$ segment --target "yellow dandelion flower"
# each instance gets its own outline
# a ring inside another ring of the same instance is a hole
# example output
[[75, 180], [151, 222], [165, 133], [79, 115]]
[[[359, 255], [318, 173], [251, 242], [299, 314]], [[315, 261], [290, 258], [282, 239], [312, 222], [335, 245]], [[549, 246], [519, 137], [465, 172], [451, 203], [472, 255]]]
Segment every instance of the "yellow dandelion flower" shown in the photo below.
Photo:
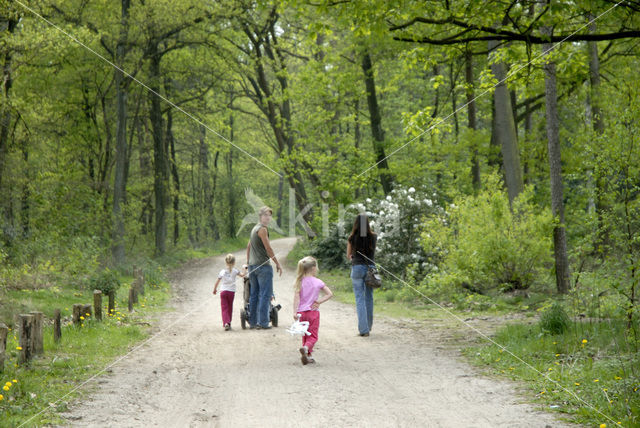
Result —
[[614, 379], [617, 380], [621, 380], [622, 378], [623, 377], [615, 376]]
[[540, 393], [541, 395], [545, 394], [545, 391], [541, 391]]
[[117, 320], [121, 320], [121, 318], [119, 317], [117, 317]]
[[0, 395], [0, 400], [1, 402], [4, 398], [4, 397], [1, 393]]
[[17, 381], [19, 380], [14, 379], [12, 381], [14, 384], [19, 382]]
[[603, 388], [603, 391], [606, 392], [609, 390], [607, 388]]
[[501, 361], [500, 360], [500, 358], [498, 358], [494, 361], [497, 362]]
[[552, 371], [554, 369], [552, 368], [548, 368], [548, 371]]
[[10, 388], [9, 387], [5, 385], [4, 387], [3, 385], [3, 390], [5, 391], [9, 391]]
[[607, 425], [604, 423], [603, 423], [598, 427], [602, 428], [606, 428]]
[[84, 320], [85, 319], [84, 316], [80, 316], [80, 320]]
[[599, 379], [594, 379], [593, 382], [599, 382]]
[[16, 350], [21, 351], [22, 349], [22, 347], [21, 346], [17, 346], [16, 349]]
[[582, 342], [584, 344], [588, 343], [588, 340], [587, 339], [583, 339]]
[[576, 387], [577, 386], [580, 386], [580, 383], [579, 382], [575, 382]]
[[560, 354], [556, 353], [555, 356], [556, 357], [560, 356]]

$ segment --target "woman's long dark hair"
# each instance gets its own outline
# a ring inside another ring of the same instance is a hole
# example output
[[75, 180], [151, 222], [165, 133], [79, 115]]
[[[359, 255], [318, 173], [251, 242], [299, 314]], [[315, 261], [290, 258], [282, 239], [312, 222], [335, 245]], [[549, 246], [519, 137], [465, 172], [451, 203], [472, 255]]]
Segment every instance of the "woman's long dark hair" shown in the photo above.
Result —
[[355, 218], [351, 233], [348, 239], [351, 243], [355, 250], [359, 249], [363, 250], [368, 249], [371, 253], [373, 250], [373, 239], [374, 234], [371, 229], [368, 217], [366, 214], [359, 214]]

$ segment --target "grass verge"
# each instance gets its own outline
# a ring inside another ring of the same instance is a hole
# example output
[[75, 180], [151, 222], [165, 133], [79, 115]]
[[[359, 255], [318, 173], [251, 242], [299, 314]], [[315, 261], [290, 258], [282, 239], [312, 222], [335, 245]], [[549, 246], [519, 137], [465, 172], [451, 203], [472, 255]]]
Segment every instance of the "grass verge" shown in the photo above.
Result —
[[507, 325], [498, 330], [494, 339], [519, 358], [516, 358], [493, 344], [466, 348], [462, 351], [475, 365], [489, 368], [490, 372], [525, 384], [531, 395], [532, 400], [546, 409], [571, 415], [571, 420], [590, 426], [615, 426], [640, 427], [640, 356], [626, 335], [624, 323], [613, 321], [573, 322], [563, 334], [549, 334], [536, 324], [529, 325], [519, 324]]

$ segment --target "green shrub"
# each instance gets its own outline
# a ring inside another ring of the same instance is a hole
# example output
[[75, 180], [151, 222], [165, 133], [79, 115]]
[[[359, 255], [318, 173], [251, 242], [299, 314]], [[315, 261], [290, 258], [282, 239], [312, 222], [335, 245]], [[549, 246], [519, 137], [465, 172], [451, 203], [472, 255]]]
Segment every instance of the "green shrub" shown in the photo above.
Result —
[[98, 273], [91, 277], [89, 281], [89, 285], [90, 289], [95, 290], [100, 290], [104, 294], [109, 294], [110, 291], [116, 291], [121, 285], [120, 280], [115, 272], [109, 269], [104, 269], [103, 271]]
[[340, 234], [337, 226], [333, 226], [326, 237], [317, 239], [311, 242], [311, 255], [316, 258], [323, 269], [345, 268], [348, 266], [346, 257], [347, 237], [345, 234]]
[[554, 302], [551, 307], [542, 313], [539, 323], [541, 329], [546, 332], [556, 335], [562, 334], [570, 328], [571, 320], [560, 303]]
[[479, 196], [465, 196], [456, 200], [443, 215], [429, 220], [425, 223], [421, 242], [425, 250], [437, 253], [443, 261], [441, 267], [448, 276], [453, 277], [456, 285], [467, 284], [467, 288], [482, 291], [498, 287], [504, 291], [527, 289], [536, 283], [544, 283], [552, 264], [552, 232], [554, 221], [549, 209], [542, 208], [533, 203], [533, 188], [526, 188], [510, 207], [509, 200], [497, 176], [490, 176]]

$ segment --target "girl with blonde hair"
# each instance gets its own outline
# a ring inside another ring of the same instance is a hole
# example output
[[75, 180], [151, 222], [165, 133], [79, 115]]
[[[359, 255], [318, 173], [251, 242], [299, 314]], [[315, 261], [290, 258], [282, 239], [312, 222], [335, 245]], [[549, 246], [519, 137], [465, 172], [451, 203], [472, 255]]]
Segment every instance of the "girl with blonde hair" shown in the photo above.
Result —
[[235, 258], [232, 254], [228, 254], [225, 258], [226, 269], [220, 271], [214, 287], [213, 294], [217, 294], [218, 285], [222, 282], [220, 290], [221, 310], [223, 325], [224, 329], [227, 331], [231, 329], [231, 323], [233, 308], [233, 302], [235, 297], [236, 285], [236, 276], [244, 277], [245, 275], [235, 268]]
[[[308, 255], [299, 261], [297, 267], [297, 275], [294, 287], [294, 319], [309, 322], [308, 331], [310, 335], [302, 335], [302, 347], [298, 349], [301, 354], [301, 360], [303, 365], [316, 362], [312, 357], [313, 347], [318, 339], [318, 334], [320, 318], [319, 305], [333, 297], [333, 293], [321, 280], [316, 277], [318, 270], [316, 259]], [[321, 290], [325, 293], [322, 298], [318, 298]]]

